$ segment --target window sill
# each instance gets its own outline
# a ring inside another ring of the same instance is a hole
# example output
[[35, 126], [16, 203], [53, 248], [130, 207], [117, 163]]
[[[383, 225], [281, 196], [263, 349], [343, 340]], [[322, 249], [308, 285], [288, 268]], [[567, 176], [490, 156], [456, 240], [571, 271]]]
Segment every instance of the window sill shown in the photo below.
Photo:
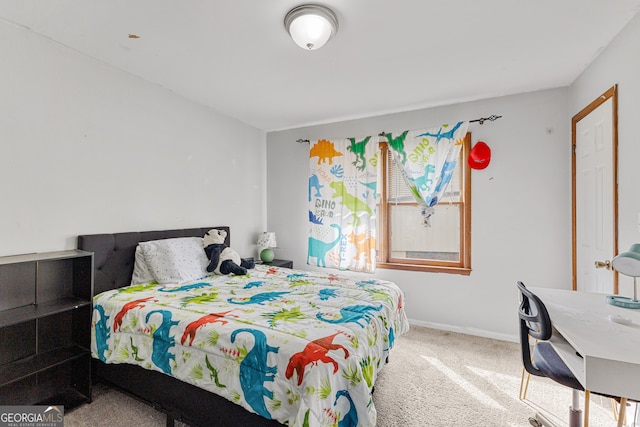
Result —
[[413, 271], [427, 272], [440, 273], [470, 275], [472, 270], [471, 268], [428, 265], [415, 264], [395, 263], [384, 263], [378, 262], [376, 265], [377, 268]]

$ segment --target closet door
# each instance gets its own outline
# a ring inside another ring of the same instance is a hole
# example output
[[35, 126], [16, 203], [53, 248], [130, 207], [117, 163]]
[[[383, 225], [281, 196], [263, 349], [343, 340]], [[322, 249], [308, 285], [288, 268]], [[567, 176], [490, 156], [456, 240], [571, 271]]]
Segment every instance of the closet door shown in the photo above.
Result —
[[617, 253], [617, 188], [616, 97], [616, 87], [613, 87], [573, 118], [574, 164], [574, 256], [574, 290], [612, 294], [617, 292], [617, 277], [610, 267], [610, 261]]

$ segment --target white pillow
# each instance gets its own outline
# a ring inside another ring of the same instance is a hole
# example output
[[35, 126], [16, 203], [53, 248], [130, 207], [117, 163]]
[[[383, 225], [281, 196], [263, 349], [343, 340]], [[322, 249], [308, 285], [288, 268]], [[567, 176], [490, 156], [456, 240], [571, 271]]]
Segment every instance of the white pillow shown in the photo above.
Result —
[[155, 279], [152, 273], [146, 263], [142, 253], [140, 245], [137, 245], [135, 253], [135, 261], [134, 268], [131, 281], [131, 285], [135, 285], [145, 283], [153, 282]]
[[209, 262], [202, 245], [202, 238], [198, 237], [186, 237], [184, 238], [177, 238], [158, 240], [139, 243], [144, 260], [154, 278], [159, 284], [168, 285], [168, 284], [177, 285], [202, 278], [208, 275], [206, 268]]

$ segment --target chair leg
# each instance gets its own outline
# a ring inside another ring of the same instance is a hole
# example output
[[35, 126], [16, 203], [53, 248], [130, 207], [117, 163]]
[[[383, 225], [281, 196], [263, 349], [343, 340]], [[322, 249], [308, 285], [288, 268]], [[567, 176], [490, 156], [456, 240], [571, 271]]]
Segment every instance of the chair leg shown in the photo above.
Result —
[[519, 399], [523, 401], [522, 394], [524, 382], [525, 373], [525, 369], [523, 367], [521, 374], [521, 380], [519, 390]]
[[584, 427], [588, 427], [589, 425], [589, 408], [590, 396], [590, 392], [589, 390], [585, 390], [584, 395], [585, 402], [584, 403]]
[[615, 421], [619, 420], [618, 419], [618, 414], [617, 403], [615, 399], [613, 398], [610, 399], [612, 407], [612, 411], [614, 418]]
[[618, 421], [617, 426], [619, 427], [623, 427], [625, 419], [626, 413], [626, 408], [627, 398], [621, 398], [619, 406]]
[[[525, 376], [525, 369], [523, 368], [522, 372], [520, 388], [519, 396], [520, 400], [522, 400], [526, 399], [526, 396], [529, 382], [531, 375], [530, 373], [526, 373], [526, 383], [524, 378]], [[540, 340], [536, 339], [535, 339], [534, 343], [536, 343]], [[533, 363], [533, 356], [531, 356], [531, 360]], [[523, 383], [524, 385], [524, 391], [523, 388]]]
[[[525, 400], [529, 382], [529, 380], [531, 375], [525, 371], [523, 367], [521, 378], [521, 380], [519, 392], [519, 396], [520, 400]], [[525, 373], [526, 375], [526, 381], [525, 378]]]

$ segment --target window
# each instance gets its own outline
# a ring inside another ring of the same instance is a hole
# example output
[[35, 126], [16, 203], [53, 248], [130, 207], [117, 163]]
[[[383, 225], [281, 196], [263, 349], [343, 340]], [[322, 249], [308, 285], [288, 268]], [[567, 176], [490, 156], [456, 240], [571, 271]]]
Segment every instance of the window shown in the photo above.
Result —
[[380, 142], [377, 217], [377, 266], [381, 268], [453, 273], [469, 275], [471, 271], [470, 253], [471, 183], [470, 168], [467, 161], [471, 143], [471, 134], [467, 132], [462, 150], [451, 181], [444, 196], [435, 208], [436, 212], [432, 219], [432, 227], [425, 227], [422, 222], [418, 205], [403, 180], [400, 170], [393, 162], [386, 142]]

